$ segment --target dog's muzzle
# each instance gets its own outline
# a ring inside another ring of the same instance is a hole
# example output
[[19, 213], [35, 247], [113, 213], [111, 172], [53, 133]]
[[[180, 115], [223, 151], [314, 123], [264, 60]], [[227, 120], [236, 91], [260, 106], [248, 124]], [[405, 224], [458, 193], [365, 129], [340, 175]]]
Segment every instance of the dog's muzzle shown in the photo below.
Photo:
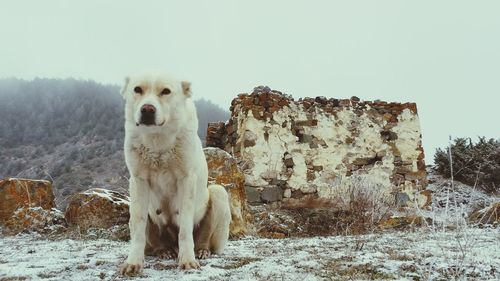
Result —
[[157, 124], [156, 123], [156, 109], [153, 105], [149, 104], [146, 104], [141, 107], [141, 114], [139, 124], [148, 126]]

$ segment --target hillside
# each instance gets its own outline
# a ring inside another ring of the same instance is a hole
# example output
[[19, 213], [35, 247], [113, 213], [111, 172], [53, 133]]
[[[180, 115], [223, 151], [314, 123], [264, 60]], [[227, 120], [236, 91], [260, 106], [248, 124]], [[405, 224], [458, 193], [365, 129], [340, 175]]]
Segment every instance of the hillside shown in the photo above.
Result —
[[[95, 82], [70, 79], [36, 79], [32, 81], [13, 79], [2, 79], [0, 85], [0, 178], [17, 177], [48, 179], [53, 181], [58, 204], [64, 206], [66, 197], [90, 187], [102, 187], [118, 190], [126, 189], [128, 176], [122, 153], [122, 147], [124, 134], [123, 123], [123, 100], [119, 93], [119, 87], [114, 85], [103, 85]], [[199, 137], [204, 140], [208, 121], [228, 120], [228, 112], [207, 100], [196, 100], [199, 119]]]

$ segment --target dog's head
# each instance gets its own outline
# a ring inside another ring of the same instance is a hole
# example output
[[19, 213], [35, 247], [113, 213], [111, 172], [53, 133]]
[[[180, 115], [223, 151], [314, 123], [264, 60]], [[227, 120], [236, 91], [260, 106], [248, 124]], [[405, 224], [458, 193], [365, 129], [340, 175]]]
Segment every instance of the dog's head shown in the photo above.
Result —
[[191, 97], [190, 82], [180, 81], [167, 74], [149, 74], [147, 75], [141, 75], [126, 77], [124, 86], [122, 89], [122, 94], [126, 101], [126, 122], [142, 128], [148, 128], [152, 129], [165, 126], [178, 125], [182, 124], [184, 120], [180, 120], [186, 114], [177, 114], [186, 109], [186, 100]]

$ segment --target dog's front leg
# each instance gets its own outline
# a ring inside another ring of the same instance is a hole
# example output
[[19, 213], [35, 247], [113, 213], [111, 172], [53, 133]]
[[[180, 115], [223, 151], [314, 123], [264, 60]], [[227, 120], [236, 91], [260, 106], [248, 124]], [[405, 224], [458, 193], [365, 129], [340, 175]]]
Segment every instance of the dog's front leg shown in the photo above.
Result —
[[178, 239], [179, 247], [178, 263], [180, 268], [185, 269], [196, 269], [200, 268], [199, 262], [195, 259], [193, 235], [194, 219], [194, 193], [197, 181], [197, 177], [195, 174], [191, 174], [178, 180], [178, 189], [180, 197], [179, 215], [178, 216], [177, 221], [179, 228], [179, 235]]
[[130, 214], [129, 226], [131, 239], [128, 257], [124, 264], [121, 267], [120, 271], [122, 275], [134, 275], [140, 272], [142, 268], [144, 260], [144, 253], [146, 241], [146, 228], [149, 203], [149, 196], [150, 188], [147, 181], [136, 177], [131, 177], [129, 186], [130, 192], [130, 197], [131, 201], [129, 210]]

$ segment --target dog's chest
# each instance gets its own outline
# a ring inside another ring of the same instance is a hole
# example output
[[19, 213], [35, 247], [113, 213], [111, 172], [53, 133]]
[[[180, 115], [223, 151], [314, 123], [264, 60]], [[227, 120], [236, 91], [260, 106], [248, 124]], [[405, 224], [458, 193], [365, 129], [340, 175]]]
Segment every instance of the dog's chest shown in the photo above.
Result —
[[173, 173], [166, 172], [161, 174], [151, 173], [150, 186], [149, 214], [154, 223], [158, 225], [165, 225], [175, 222], [175, 217], [179, 209], [179, 196], [177, 184], [177, 179]]
[[139, 144], [135, 149], [139, 159], [139, 162], [143, 165], [151, 169], [166, 169], [170, 167], [176, 158], [176, 148], [166, 149], [153, 149], [143, 144]]

